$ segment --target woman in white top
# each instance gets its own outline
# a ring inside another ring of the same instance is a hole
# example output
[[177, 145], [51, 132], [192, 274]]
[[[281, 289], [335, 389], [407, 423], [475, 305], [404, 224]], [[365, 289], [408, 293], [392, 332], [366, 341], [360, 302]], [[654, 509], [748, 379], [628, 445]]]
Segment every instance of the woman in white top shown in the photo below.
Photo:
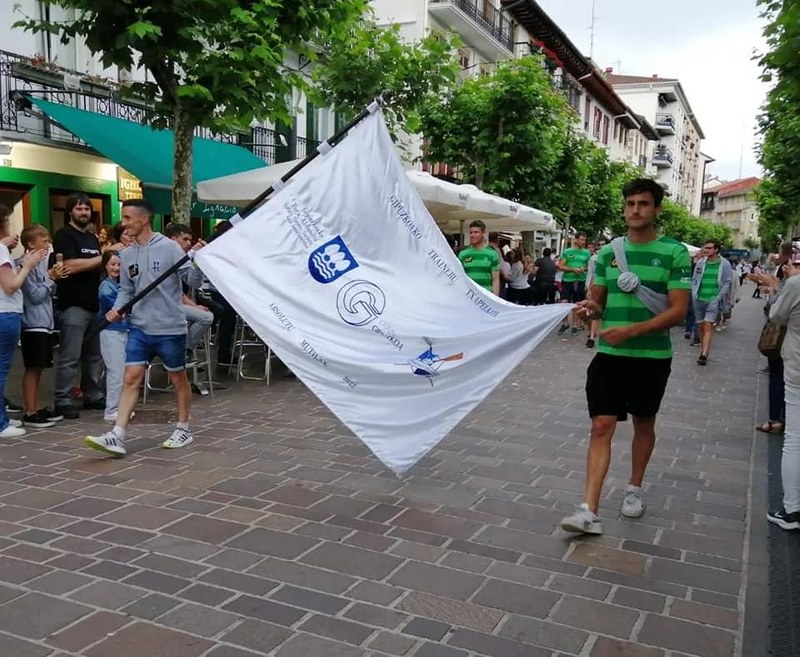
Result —
[[784, 365], [785, 398], [786, 412], [782, 453], [781, 475], [784, 494], [782, 507], [768, 512], [767, 516], [768, 520], [784, 529], [800, 529], [800, 245], [792, 253], [790, 261], [783, 265], [783, 270], [785, 281], [770, 309], [769, 315], [771, 320], [780, 324], [786, 324], [787, 328], [781, 350], [781, 355]]
[[519, 305], [531, 305], [530, 286], [528, 280], [528, 273], [520, 253], [513, 250], [510, 254], [511, 267], [510, 265], [508, 296], [506, 300]]
[[[47, 256], [47, 249], [27, 253], [23, 258], [21, 267], [17, 268], [6, 245], [0, 241], [0, 399], [4, 398], [5, 384], [20, 337], [23, 306], [22, 284], [30, 271], [43, 259]], [[8, 419], [4, 404], [0, 404], [0, 438], [20, 437], [25, 434], [25, 430]], [[9, 210], [4, 206], [0, 206], [0, 240], [9, 237]]]

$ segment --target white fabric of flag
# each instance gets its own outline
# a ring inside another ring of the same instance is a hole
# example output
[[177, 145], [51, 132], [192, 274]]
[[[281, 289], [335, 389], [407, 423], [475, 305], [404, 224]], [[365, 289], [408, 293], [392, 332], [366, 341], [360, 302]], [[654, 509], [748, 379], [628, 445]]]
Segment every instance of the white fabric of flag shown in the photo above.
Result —
[[310, 168], [300, 171], [256, 211], [196, 254], [196, 262], [243, 319], [308, 388], [394, 472], [401, 475], [435, 446], [546, 337], [572, 307], [566, 305], [529, 308], [506, 303], [470, 280], [406, 176], [379, 111], [375, 111]]

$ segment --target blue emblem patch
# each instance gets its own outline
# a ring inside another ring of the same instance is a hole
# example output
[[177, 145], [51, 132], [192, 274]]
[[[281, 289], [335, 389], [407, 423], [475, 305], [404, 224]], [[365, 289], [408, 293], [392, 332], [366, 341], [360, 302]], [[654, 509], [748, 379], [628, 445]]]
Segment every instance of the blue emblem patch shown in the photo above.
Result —
[[359, 266], [340, 235], [317, 248], [308, 257], [308, 269], [313, 279], [323, 284], [327, 284], [336, 280], [346, 273]]

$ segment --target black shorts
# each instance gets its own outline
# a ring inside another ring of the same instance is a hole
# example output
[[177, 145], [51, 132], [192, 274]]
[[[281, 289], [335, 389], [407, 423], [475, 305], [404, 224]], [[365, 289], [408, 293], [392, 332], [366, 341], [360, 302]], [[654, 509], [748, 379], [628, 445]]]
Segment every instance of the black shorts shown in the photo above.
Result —
[[579, 303], [585, 299], [585, 281], [562, 281], [562, 285], [561, 300], [572, 303]]
[[671, 359], [642, 358], [621, 356], [598, 353], [590, 363], [587, 373], [586, 392], [590, 417], [601, 416], [616, 416], [619, 421], [625, 421], [629, 412], [633, 417], [651, 418], [657, 415], [664, 395], [671, 371]]
[[21, 336], [21, 348], [24, 367], [27, 369], [45, 369], [53, 367], [53, 354], [54, 338], [53, 334], [49, 333], [34, 331], [22, 331]]

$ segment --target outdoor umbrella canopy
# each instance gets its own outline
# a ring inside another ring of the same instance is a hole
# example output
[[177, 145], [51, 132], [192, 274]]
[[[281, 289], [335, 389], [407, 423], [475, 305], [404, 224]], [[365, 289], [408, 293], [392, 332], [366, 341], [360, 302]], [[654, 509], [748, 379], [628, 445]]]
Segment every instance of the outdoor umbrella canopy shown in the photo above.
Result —
[[[477, 219], [485, 221], [490, 231], [555, 231], [555, 222], [550, 214], [482, 191], [472, 185], [459, 185], [441, 180], [425, 172], [409, 170], [406, 173], [426, 207], [443, 231], [447, 233], [462, 233], [462, 223]], [[276, 182], [299, 162], [291, 161], [197, 183], [198, 197], [204, 201], [242, 205], [248, 202]], [[316, 166], [314, 161], [309, 166]]]

